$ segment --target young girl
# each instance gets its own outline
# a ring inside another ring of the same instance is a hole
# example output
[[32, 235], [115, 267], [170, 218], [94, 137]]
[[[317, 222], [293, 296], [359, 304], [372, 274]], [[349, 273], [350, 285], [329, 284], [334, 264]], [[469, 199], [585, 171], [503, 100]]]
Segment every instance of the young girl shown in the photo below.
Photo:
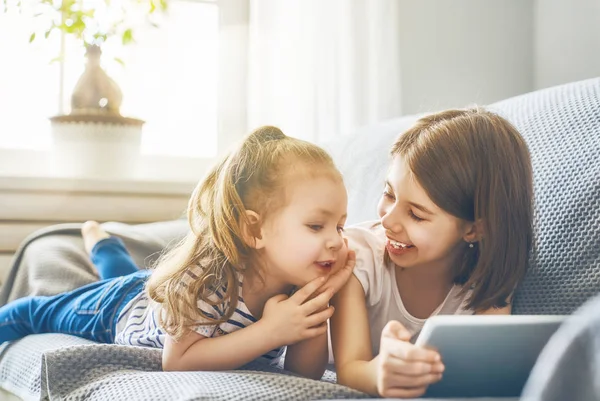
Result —
[[337, 308], [331, 323], [332, 338], [338, 382], [374, 395], [414, 398], [421, 396], [429, 385], [441, 379], [444, 368], [439, 353], [411, 344], [428, 317], [439, 314], [510, 314], [511, 294], [525, 273], [532, 242], [532, 170], [527, 146], [515, 128], [498, 115], [477, 108], [465, 110], [451, 110], [424, 117], [397, 139], [391, 150], [392, 161], [378, 209], [380, 221], [363, 224], [346, 230], [350, 248], [356, 250], [356, 265], [353, 276], [335, 296], [332, 304]]
[[102, 280], [71, 292], [51, 297], [32, 297], [18, 300], [0, 308], [0, 343], [16, 340], [28, 334], [54, 332], [72, 334], [100, 342], [146, 346], [163, 348], [163, 369], [168, 370], [218, 370], [235, 369], [261, 356], [272, 360], [280, 355], [283, 346], [288, 345], [285, 368], [308, 377], [321, 378], [327, 362], [327, 320], [334, 310], [327, 304], [332, 296], [350, 277], [354, 264], [353, 252], [348, 252], [342, 233], [346, 215], [346, 192], [341, 176], [327, 153], [317, 146], [286, 136], [275, 127], [263, 127], [249, 135], [240, 146], [221, 161], [196, 188], [190, 200], [188, 216], [192, 231], [179, 246], [162, 258], [153, 272], [138, 271], [120, 240], [109, 236], [95, 223], [86, 223], [83, 228], [85, 242]]

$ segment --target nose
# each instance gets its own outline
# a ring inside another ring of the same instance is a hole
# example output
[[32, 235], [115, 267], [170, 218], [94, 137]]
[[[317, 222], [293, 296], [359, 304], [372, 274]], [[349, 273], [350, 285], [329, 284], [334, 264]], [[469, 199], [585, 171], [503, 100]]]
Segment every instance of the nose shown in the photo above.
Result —
[[388, 231], [395, 233], [399, 233], [399, 232], [403, 231], [403, 228], [399, 214], [399, 211], [393, 206], [388, 207], [381, 215], [381, 223], [384, 228]]
[[341, 249], [344, 243], [343, 239], [341, 235], [341, 234], [336, 231], [336, 233], [329, 238], [328, 239], [326, 245], [328, 249], [337, 250]]

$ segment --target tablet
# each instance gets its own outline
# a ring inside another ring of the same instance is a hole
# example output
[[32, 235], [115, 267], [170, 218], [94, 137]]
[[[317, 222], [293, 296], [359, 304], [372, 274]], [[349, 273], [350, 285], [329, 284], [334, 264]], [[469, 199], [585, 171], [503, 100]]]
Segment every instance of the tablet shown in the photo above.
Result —
[[539, 354], [550, 338], [567, 316], [486, 315], [472, 316], [447, 315], [430, 317], [426, 322], [415, 344], [437, 350], [440, 354], [445, 367], [442, 380], [429, 386], [425, 397], [516, 397], [520, 395]]

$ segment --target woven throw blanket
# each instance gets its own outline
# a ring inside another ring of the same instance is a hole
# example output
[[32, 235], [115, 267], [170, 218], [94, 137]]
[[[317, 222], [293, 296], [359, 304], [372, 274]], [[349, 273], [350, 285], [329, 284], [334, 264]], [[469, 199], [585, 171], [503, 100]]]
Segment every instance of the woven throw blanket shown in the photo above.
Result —
[[264, 363], [254, 362], [237, 371], [219, 372], [161, 372], [161, 350], [139, 347], [99, 344], [72, 336], [57, 334], [43, 334], [28, 337], [2, 348], [3, 357], [0, 361], [0, 385], [26, 400], [126, 400], [130, 401], [173, 400], [303, 400], [365, 398], [364, 394], [333, 383], [336, 377], [330, 371], [319, 381], [301, 378]]

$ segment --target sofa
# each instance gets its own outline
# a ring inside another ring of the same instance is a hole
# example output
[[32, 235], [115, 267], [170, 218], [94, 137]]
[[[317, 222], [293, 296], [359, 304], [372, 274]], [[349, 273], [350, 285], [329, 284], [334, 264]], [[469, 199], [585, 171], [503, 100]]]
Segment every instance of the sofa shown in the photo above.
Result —
[[[525, 387], [523, 399], [540, 400], [552, 399], [561, 400], [598, 399], [600, 395], [593, 386], [600, 347], [600, 324], [594, 313], [600, 301], [592, 301], [577, 312], [582, 305], [600, 292], [600, 77], [542, 90], [509, 99], [487, 106], [515, 123], [529, 145], [534, 169], [535, 209], [535, 247], [527, 276], [515, 293], [513, 314], [575, 314], [585, 319], [568, 319], [546, 346]], [[298, 377], [280, 369], [253, 362], [239, 370], [226, 372], [162, 372], [160, 368], [160, 350], [101, 344], [61, 334], [34, 335], [0, 347], [0, 387], [5, 397], [26, 400], [171, 400], [300, 400], [369, 398], [366, 394], [335, 384], [335, 372], [329, 371], [318, 381]], [[0, 292], [0, 304], [31, 294], [53, 294], [83, 285], [98, 279], [84, 252], [78, 223], [55, 226], [36, 232], [24, 241], [17, 252], [7, 280]], [[376, 202], [381, 192], [388, 161], [388, 149], [397, 135], [412, 124], [418, 116], [407, 116], [365, 128], [324, 145], [330, 151], [344, 176], [349, 191], [349, 224], [376, 218]], [[141, 268], [149, 267], [161, 251], [185, 234], [187, 228], [184, 220], [132, 226], [118, 223], [105, 223], [105, 229], [121, 237]], [[574, 378], [572, 372], [588, 372]], [[580, 353], [586, 358], [572, 358]]]

